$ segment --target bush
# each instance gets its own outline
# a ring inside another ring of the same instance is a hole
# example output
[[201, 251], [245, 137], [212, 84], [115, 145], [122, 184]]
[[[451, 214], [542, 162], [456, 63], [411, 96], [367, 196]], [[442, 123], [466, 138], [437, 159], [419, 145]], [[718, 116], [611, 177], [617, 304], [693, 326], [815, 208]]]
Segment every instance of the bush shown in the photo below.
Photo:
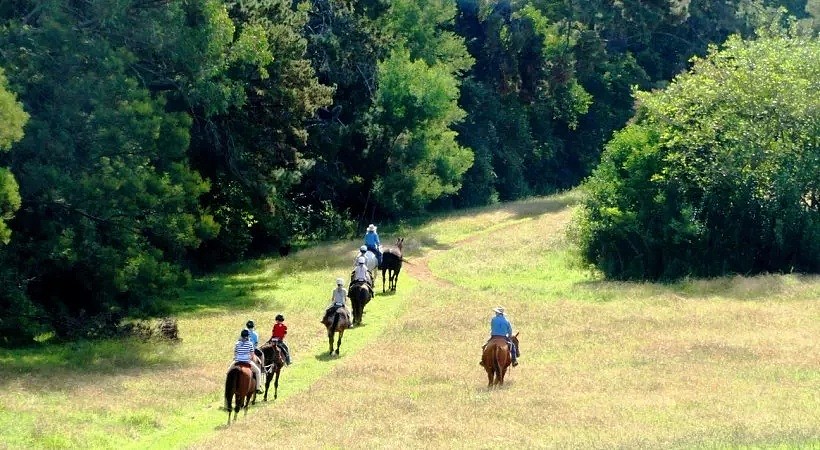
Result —
[[705, 59], [695, 60], [692, 72], [679, 76], [664, 92], [636, 92], [639, 108], [634, 122], [616, 134], [607, 146], [600, 165], [585, 184], [586, 196], [576, 224], [576, 235], [585, 260], [599, 267], [608, 277], [626, 279], [666, 279], [689, 275], [713, 276], [731, 273], [754, 274], [764, 272], [820, 272], [820, 124], [820, 100], [815, 91], [820, 82], [820, 42], [816, 39], [787, 36], [764, 36], [753, 42], [731, 37], [720, 51], [713, 48]]

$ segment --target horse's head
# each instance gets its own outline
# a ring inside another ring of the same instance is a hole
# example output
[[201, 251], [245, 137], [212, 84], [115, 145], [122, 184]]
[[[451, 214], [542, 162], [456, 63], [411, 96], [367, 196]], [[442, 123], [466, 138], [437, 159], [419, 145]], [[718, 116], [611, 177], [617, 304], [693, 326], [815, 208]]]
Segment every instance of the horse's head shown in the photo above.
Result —
[[517, 332], [516, 334], [510, 337], [511, 341], [513, 342], [516, 347], [519, 347], [519, 342], [518, 337], [519, 333]]
[[274, 338], [272, 338], [267, 342], [258, 348], [264, 355], [266, 364], [270, 363], [274, 363], [278, 366], [281, 367], [284, 361], [284, 356], [279, 348], [277, 344], [279, 342]]
[[396, 242], [396, 246], [399, 250], [401, 252], [403, 248], [404, 237], [400, 237], [402, 238], [398, 238]]

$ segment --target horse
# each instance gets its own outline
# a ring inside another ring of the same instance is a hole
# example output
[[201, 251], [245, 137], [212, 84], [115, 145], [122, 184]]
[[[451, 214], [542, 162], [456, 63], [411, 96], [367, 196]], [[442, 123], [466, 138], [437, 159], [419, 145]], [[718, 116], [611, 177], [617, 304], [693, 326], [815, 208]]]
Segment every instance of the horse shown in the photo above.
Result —
[[264, 357], [263, 369], [266, 374], [265, 390], [264, 394], [263, 401], [267, 401], [269, 388], [272, 379], [274, 379], [274, 400], [277, 400], [280, 371], [285, 366], [284, 356], [280, 347], [275, 339], [271, 338], [270, 340], [258, 348], [262, 353]]
[[[487, 372], [488, 380], [488, 389], [495, 385], [503, 385], [505, 375], [507, 370], [511, 363], [510, 347], [506, 339], [502, 336], [493, 336], [489, 341], [483, 351], [482, 358], [482, 364]], [[518, 332], [510, 338], [516, 347], [518, 347]]]
[[364, 255], [366, 261], [365, 265], [372, 275], [372, 279], [375, 288], [375, 283], [377, 274], [376, 271], [378, 268], [378, 260], [376, 256], [372, 251], [368, 250]]
[[347, 316], [347, 310], [343, 307], [338, 307], [330, 318], [325, 318], [323, 322], [327, 328], [329, 345], [329, 353], [331, 356], [334, 352], [333, 347], [333, 339], [334, 333], [338, 333], [338, 339], [335, 354], [339, 356], [339, 350], [344, 332], [348, 328], [349, 324]]
[[251, 399], [255, 400], [257, 383], [253, 378], [253, 372], [249, 363], [235, 363], [228, 372], [225, 385], [225, 396], [226, 408], [228, 412], [228, 420], [227, 424], [230, 425], [231, 421], [232, 398], [234, 398], [234, 421], [236, 421], [240, 408], [244, 409], [244, 415], [246, 416]]
[[361, 324], [364, 308], [371, 299], [371, 291], [366, 282], [359, 281], [352, 283], [347, 294], [351, 298], [352, 307], [353, 325]]
[[[403, 261], [402, 252], [404, 238], [398, 238], [396, 242], [396, 248], [390, 248], [383, 251], [382, 258], [382, 263], [379, 268], [382, 270], [383, 282], [383, 293], [387, 287], [391, 291], [395, 291], [397, 283], [398, 276], [402, 266]], [[387, 275], [387, 282], [385, 282], [385, 278]]]

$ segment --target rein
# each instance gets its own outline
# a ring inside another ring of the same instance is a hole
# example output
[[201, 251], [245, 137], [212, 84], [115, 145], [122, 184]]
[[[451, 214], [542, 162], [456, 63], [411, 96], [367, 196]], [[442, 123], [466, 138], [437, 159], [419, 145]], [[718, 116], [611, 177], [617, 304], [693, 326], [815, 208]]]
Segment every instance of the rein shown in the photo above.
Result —
[[[263, 346], [259, 347], [259, 350], [262, 350], [264, 355], [264, 348], [270, 348], [275, 354], [279, 351], [274, 344], [270, 343], [273, 341], [267, 341]], [[270, 374], [278, 366], [275, 360], [270, 364], [262, 366], [266, 373]]]

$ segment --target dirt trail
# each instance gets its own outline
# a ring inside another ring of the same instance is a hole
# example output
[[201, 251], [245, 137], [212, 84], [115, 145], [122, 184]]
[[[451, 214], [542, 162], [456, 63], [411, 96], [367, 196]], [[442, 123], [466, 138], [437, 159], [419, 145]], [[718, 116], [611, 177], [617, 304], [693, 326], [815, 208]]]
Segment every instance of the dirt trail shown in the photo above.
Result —
[[[408, 260], [404, 264], [403, 266], [410, 276], [423, 283], [429, 283], [443, 287], [455, 287], [456, 285], [450, 281], [435, 275], [431, 270], [429, 266], [429, 260], [436, 255], [442, 252], [442, 250], [435, 250], [428, 252], [422, 258], [413, 258], [412, 261]], [[461, 242], [455, 244], [457, 245]]]
[[[487, 238], [489, 232], [480, 232], [463, 239], [453, 242], [448, 250], [430, 250], [424, 253], [424, 256], [409, 259], [403, 266], [409, 275], [423, 283], [430, 283], [443, 287], [456, 287], [456, 284], [433, 273], [429, 266], [429, 261], [436, 256], [444, 252], [456, 250], [460, 247], [471, 244], [475, 241]], [[553, 202], [545, 202], [543, 203], [522, 203], [518, 205], [508, 205], [515, 209], [518, 214], [526, 214], [536, 216], [551, 214], [555, 214], [555, 229], [562, 229], [569, 220], [568, 208], [560, 208], [557, 212]], [[496, 233], [502, 230], [522, 225], [520, 222], [511, 222], [499, 228], [493, 229], [489, 234]]]

